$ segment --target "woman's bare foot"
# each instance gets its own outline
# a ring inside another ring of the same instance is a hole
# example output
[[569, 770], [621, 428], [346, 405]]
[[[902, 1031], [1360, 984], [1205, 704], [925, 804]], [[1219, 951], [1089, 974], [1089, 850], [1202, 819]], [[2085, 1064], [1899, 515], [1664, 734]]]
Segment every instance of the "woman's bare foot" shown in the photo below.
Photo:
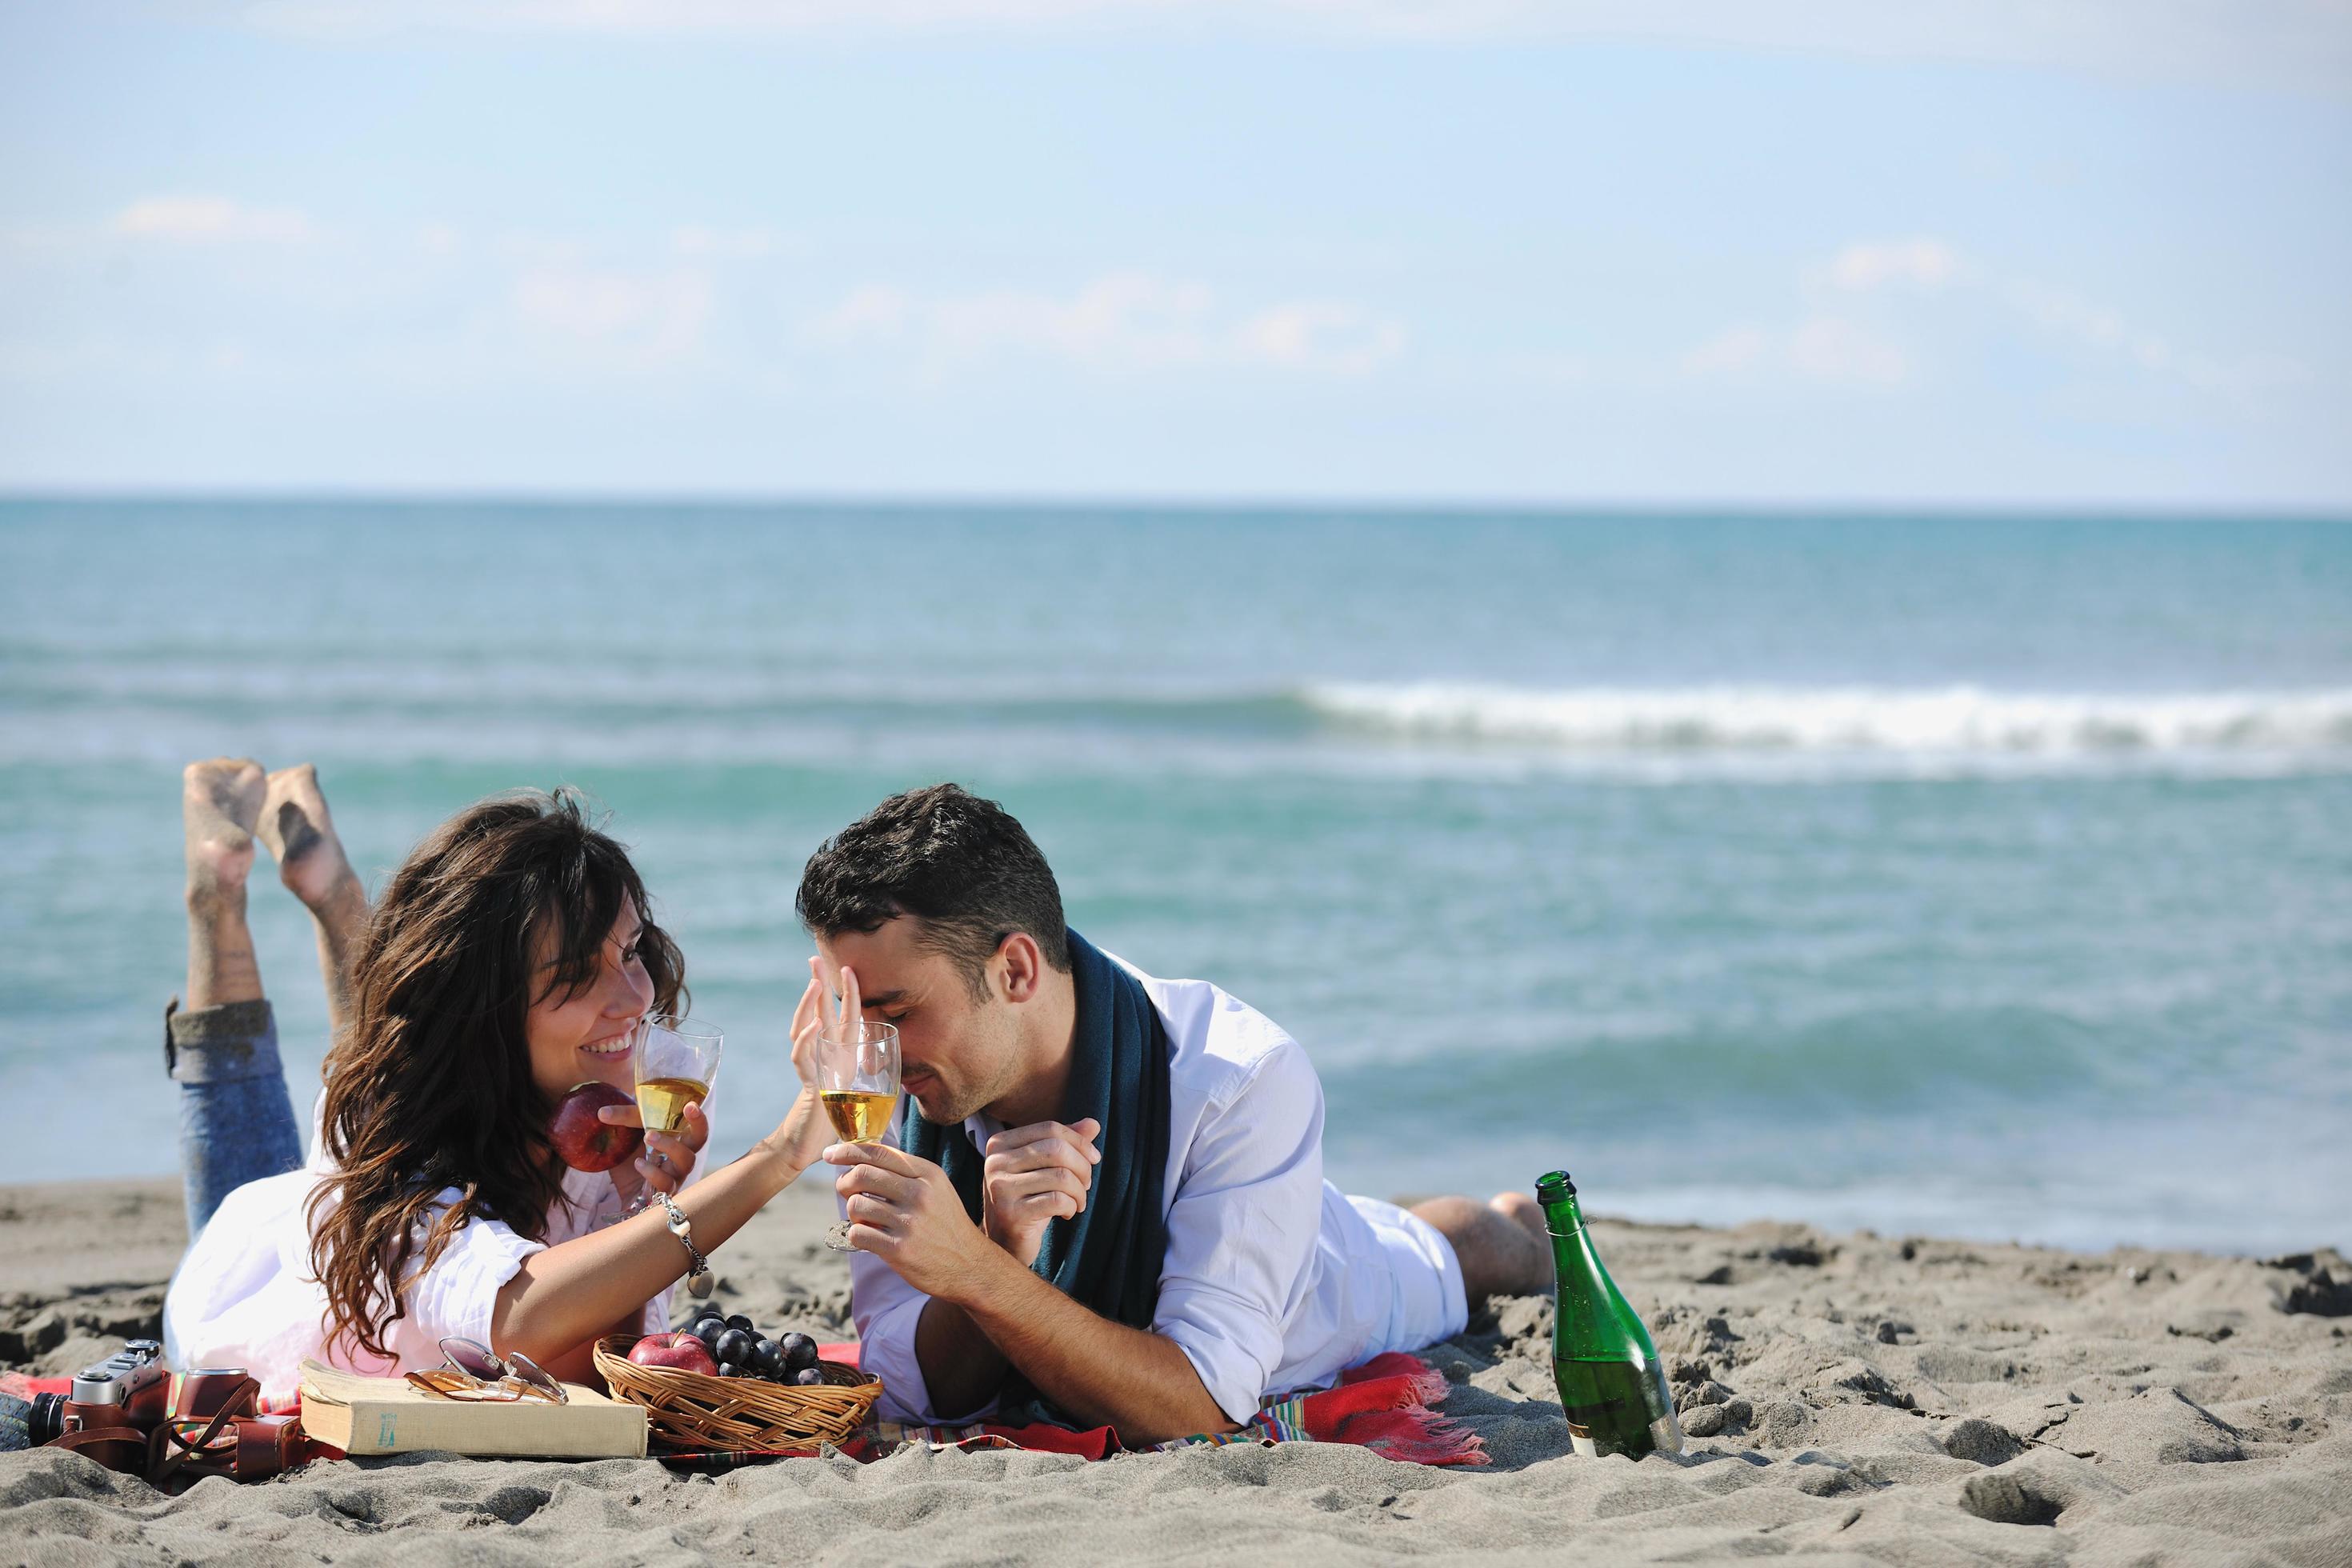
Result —
[[259, 765], [249, 759], [216, 758], [190, 764], [184, 771], [184, 822], [188, 900], [192, 909], [201, 905], [210, 909], [230, 900], [240, 900], [254, 857], [254, 832], [265, 796], [266, 780]]
[[364, 890], [337, 836], [312, 764], [306, 763], [270, 773], [257, 831], [279, 864], [280, 880], [309, 908], [314, 919], [320, 963], [328, 998], [331, 1029], [339, 1035], [352, 1014], [351, 978], [369, 910]]
[[262, 768], [250, 759], [216, 758], [191, 764], [184, 770], [184, 823], [189, 940], [187, 1004], [193, 1010], [262, 998], [260, 981], [246, 918], [246, 884], [254, 857], [253, 837], [267, 788]]
[[335, 831], [312, 764], [306, 763], [268, 773], [265, 797], [258, 814], [257, 833], [278, 863], [280, 880], [307, 906], [315, 910], [357, 880]]

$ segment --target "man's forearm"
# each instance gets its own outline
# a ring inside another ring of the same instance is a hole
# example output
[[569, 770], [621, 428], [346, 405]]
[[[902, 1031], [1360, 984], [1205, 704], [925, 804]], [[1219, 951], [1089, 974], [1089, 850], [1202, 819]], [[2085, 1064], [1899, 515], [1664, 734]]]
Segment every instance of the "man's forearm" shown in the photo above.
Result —
[[961, 1414], [978, 1410], [995, 1396], [1010, 1366], [1003, 1355], [960, 1305], [936, 1298], [927, 1300], [918, 1319], [914, 1351], [929, 1394], [930, 1413], [940, 1421], [953, 1421]]
[[[1072, 1300], [1009, 1256], [1001, 1254], [959, 1291], [960, 1314], [1045, 1395], [1076, 1419], [1110, 1425], [1130, 1447], [1208, 1432], [1228, 1432], [1237, 1429], [1203, 1386], [1190, 1359], [1179, 1346], [1163, 1336], [1110, 1321]], [[934, 1408], [939, 1406], [938, 1384], [932, 1384]]]

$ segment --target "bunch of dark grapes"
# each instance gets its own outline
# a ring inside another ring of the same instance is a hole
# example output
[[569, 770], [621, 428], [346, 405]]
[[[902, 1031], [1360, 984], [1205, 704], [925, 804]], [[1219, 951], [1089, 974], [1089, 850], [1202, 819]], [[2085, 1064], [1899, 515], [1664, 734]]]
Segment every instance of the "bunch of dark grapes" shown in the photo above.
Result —
[[813, 1386], [824, 1384], [816, 1342], [805, 1333], [791, 1332], [773, 1338], [763, 1335], [747, 1315], [725, 1315], [714, 1303], [702, 1302], [684, 1330], [702, 1342], [719, 1365], [719, 1376], [729, 1378], [755, 1377], [779, 1384]]

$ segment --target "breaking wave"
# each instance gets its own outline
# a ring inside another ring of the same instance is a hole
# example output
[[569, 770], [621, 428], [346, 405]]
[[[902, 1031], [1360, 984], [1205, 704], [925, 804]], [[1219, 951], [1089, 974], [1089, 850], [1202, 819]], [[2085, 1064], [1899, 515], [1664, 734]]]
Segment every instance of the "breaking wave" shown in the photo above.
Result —
[[1304, 693], [1308, 705], [1330, 723], [1405, 742], [1509, 745], [1593, 753], [1720, 752], [1897, 752], [1918, 756], [2088, 756], [2138, 753], [2298, 753], [2352, 752], [2352, 688], [2295, 691], [2223, 691], [2137, 695], [2003, 693], [1961, 684], [1938, 689], [1744, 687], [1528, 689], [1489, 684], [1318, 684]]

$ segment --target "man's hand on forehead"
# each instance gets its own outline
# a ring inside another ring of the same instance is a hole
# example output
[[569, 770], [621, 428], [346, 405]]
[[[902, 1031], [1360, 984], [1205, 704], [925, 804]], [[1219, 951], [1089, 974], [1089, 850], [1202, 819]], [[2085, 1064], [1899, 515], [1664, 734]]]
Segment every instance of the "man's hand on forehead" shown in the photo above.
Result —
[[[845, 1021], [855, 1018], [862, 1020], [863, 1006], [856, 971], [847, 964], [840, 965], [835, 977], [837, 984], [829, 984], [822, 957], [812, 955], [809, 961], [813, 984], [818, 988], [820, 1025], [827, 1035], [836, 1038], [844, 1036]], [[824, 1005], [832, 1003], [832, 1011], [828, 1016]]]

